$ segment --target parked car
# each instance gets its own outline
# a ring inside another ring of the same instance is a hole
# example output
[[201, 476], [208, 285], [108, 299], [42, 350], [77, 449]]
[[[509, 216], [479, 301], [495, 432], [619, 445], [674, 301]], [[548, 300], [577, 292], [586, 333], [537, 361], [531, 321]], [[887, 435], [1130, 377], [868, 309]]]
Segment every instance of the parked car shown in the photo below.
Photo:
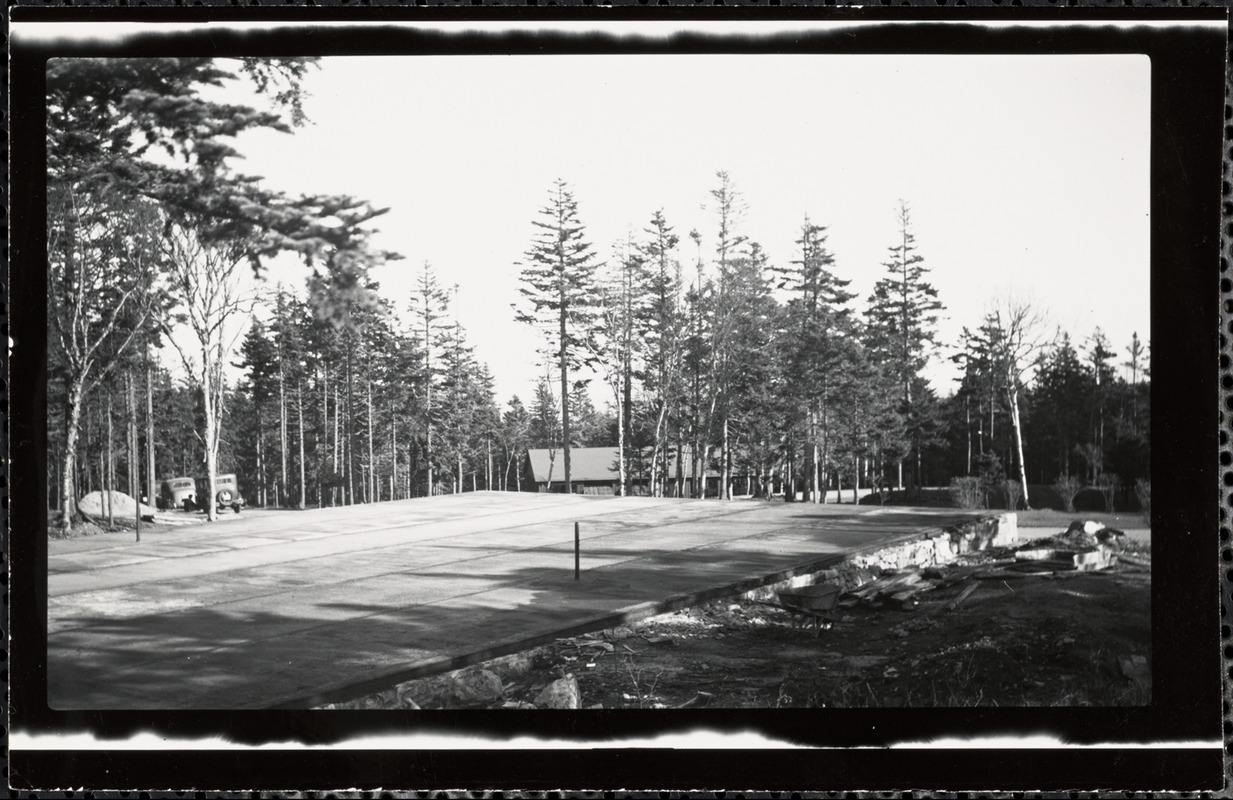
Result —
[[237, 515], [246, 504], [246, 502], [238, 486], [236, 474], [222, 474], [215, 477], [215, 498], [219, 511], [229, 506]]
[[156, 500], [157, 509], [165, 510], [183, 507], [186, 511], [195, 507], [196, 495], [196, 483], [192, 477], [176, 477], [163, 480], [160, 485], [159, 495]]

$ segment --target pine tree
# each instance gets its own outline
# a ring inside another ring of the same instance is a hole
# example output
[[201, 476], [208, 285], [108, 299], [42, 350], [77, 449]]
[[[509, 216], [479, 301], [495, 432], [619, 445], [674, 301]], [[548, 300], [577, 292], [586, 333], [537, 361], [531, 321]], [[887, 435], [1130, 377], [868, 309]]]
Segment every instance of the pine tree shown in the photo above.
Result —
[[644, 232], [644, 241], [641, 247], [643, 293], [647, 299], [646, 311], [637, 318], [639, 340], [643, 342], [647, 352], [647, 364], [643, 379], [644, 389], [651, 398], [650, 413], [653, 419], [651, 466], [651, 493], [659, 498], [666, 494], [668, 441], [671, 427], [680, 425], [679, 410], [674, 420], [670, 415], [678, 406], [684, 388], [681, 384], [684, 316], [681, 307], [682, 276], [680, 263], [675, 254], [679, 239], [665, 219], [662, 210], [656, 210]]
[[439, 286], [431, 265], [426, 260], [418, 276], [413, 308], [416, 319], [415, 326], [421, 341], [423, 358], [421, 377], [423, 412], [423, 448], [426, 473], [427, 492], [430, 497], [433, 493], [436, 452], [434, 445], [434, 425], [439, 413], [434, 401], [434, 390], [439, 378], [438, 354], [443, 344], [444, 329], [442, 324], [448, 299], [446, 293]]
[[[576, 200], [565, 182], [557, 179], [549, 193], [549, 200], [532, 224], [538, 229], [521, 269], [522, 286], [518, 287], [524, 302], [515, 308], [517, 321], [535, 325], [543, 333], [545, 354], [555, 356], [559, 368], [561, 396], [567, 399], [571, 394], [570, 372], [588, 362], [586, 344], [594, 319], [594, 275], [597, 265], [595, 254], [586, 239], [585, 229], [579, 219]], [[562, 415], [563, 470], [566, 493], [572, 492], [570, 469], [570, 451], [571, 431], [569, 402], [561, 405]]]
[[833, 272], [834, 258], [826, 246], [826, 228], [815, 224], [806, 216], [797, 242], [801, 258], [791, 262], [791, 268], [776, 268], [777, 288], [789, 293], [785, 388], [797, 404], [794, 414], [804, 421], [806, 442], [810, 456], [809, 478], [814, 502], [825, 502], [832, 427], [831, 398], [842, 390], [844, 381], [850, 379], [845, 370], [846, 338], [852, 335], [851, 310], [845, 306], [856, 296], [845, 289], [851, 281], [838, 278]]
[[[869, 335], [868, 343], [876, 361], [882, 363], [896, 379], [907, 416], [911, 417], [913, 380], [927, 362], [932, 348], [937, 345], [936, 330], [939, 312], [944, 308], [935, 289], [927, 280], [928, 269], [924, 265], [924, 259], [917, 251], [911, 228], [910, 212], [906, 202], [901, 201], [898, 213], [899, 240], [889, 247], [889, 258], [884, 264], [888, 274], [877, 282], [870, 298], [866, 315]], [[921, 441], [912, 442], [919, 470]], [[902, 462], [899, 481], [902, 488]]]
[[531, 416], [516, 394], [510, 400], [502, 418], [501, 437], [502, 446], [505, 452], [505, 466], [502, 479], [502, 490], [508, 490], [508, 481], [511, 470], [514, 474], [515, 491], [522, 491], [521, 482], [522, 473], [521, 458], [530, 446]]
[[731, 418], [732, 410], [731, 383], [738, 370], [735, 364], [733, 332], [745, 310], [742, 305], [744, 301], [736, 272], [740, 261], [739, 250], [748, 240], [739, 231], [739, 225], [744, 213], [744, 204], [727, 171], [720, 171], [716, 173], [721, 185], [711, 191], [712, 209], [717, 218], [716, 256], [717, 278], [715, 282], [713, 342], [711, 350], [713, 377], [710, 400], [711, 416], [718, 414], [720, 445], [720, 499], [731, 499]]
[[529, 446], [538, 449], [547, 449], [549, 454], [549, 469], [546, 477], [547, 487], [550, 492], [555, 473], [556, 455], [562, 444], [561, 415], [558, 402], [553, 392], [550, 377], [546, 376], [536, 384], [534, 401], [531, 408], [529, 430]]

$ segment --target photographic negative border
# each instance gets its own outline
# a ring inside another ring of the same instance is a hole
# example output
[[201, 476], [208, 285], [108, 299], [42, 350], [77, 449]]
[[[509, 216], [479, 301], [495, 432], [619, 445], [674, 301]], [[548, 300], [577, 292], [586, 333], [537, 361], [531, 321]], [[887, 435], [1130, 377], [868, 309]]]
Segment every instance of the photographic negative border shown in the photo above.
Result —
[[[646, 10], [624, 6], [604, 9], [603, 20], [580, 9], [486, 8], [481, 18], [527, 26], [522, 33], [442, 33], [398, 26], [399, 21], [474, 23], [480, 15], [456, 9], [370, 8], [363, 14], [332, 8], [13, 8], [17, 21], [303, 22], [364, 23], [363, 27], [188, 32], [109, 43], [30, 45], [11, 38], [10, 193], [10, 496], [21, 500], [10, 507], [10, 731], [41, 743], [10, 752], [9, 781], [16, 788], [260, 790], [397, 789], [970, 790], [1215, 790], [1224, 784], [1216, 671], [1221, 663], [1216, 577], [1211, 536], [1220, 529], [1223, 562], [1233, 559], [1223, 503], [1219, 463], [1230, 463], [1222, 413], [1233, 406], [1225, 335], [1233, 308], [1210, 297], [1231, 294], [1227, 258], [1221, 258], [1219, 282], [1208, 270], [1230, 247], [1233, 229], [1218, 229], [1233, 153], [1225, 153], [1223, 188], [1217, 185], [1227, 21], [1224, 9], [965, 9], [895, 8]], [[1152, 64], [1151, 120], [1153, 412], [1155, 518], [1179, 533], [1155, 552], [1153, 580], [1153, 701], [1148, 708], [673, 711], [489, 712], [236, 711], [58, 712], [46, 708], [46, 636], [45, 441], [45, 251], [43, 70], [51, 55], [287, 55], [596, 52], [701, 52], [954, 53], [1146, 53]], [[858, 23], [866, 27], [835, 30], [817, 27], [774, 35], [685, 33], [670, 39], [553, 31], [552, 26], [581, 19], [596, 30], [617, 20], [747, 24], [769, 20], [803, 28], [806, 20]], [[693, 749], [623, 748], [621, 741], [703, 733], [710, 744]], [[143, 732], [168, 741], [212, 736], [226, 743], [171, 750], [127, 749]], [[980, 746], [1000, 737], [1022, 740], [1041, 733], [1066, 747]], [[749, 730], [784, 745], [752, 750], [723, 746]], [[910, 749], [904, 743], [971, 736], [974, 746]], [[445, 735], [471, 735], [475, 746], [432, 748], [424, 743]], [[49, 748], [47, 742], [81, 733], [100, 744]], [[347, 746], [366, 736], [391, 737], [376, 749]], [[540, 749], [524, 743], [562, 738], [578, 746]], [[421, 735], [409, 749], [396, 743], [409, 733]], [[1219, 361], [1225, 392], [1216, 390]]]

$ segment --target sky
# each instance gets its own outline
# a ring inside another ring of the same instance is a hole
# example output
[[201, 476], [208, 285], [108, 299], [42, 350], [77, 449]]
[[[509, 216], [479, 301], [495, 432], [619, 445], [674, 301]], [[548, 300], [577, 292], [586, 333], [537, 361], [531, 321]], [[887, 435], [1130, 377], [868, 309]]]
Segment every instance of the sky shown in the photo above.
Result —
[[[308, 124], [289, 134], [267, 131], [242, 135], [237, 168], [289, 193], [344, 193], [388, 208], [373, 244], [406, 257], [374, 270], [383, 293], [406, 315], [417, 273], [428, 260], [444, 287], [457, 286], [456, 311], [478, 356], [494, 374], [499, 403], [516, 394], [527, 400], [536, 379], [538, 335], [513, 319], [520, 262], [535, 232], [532, 222], [557, 177], [572, 185], [589, 239], [604, 259], [659, 208], [684, 242], [679, 255], [688, 266], [696, 256], [688, 231], [699, 230], [704, 258], [713, 255], [716, 223], [708, 202], [720, 169], [728, 172], [746, 207], [739, 229], [781, 265], [799, 256], [794, 242], [805, 217], [827, 227], [837, 275], [851, 280], [861, 310], [898, 235], [897, 205], [908, 202], [919, 253], [946, 308], [938, 330], [943, 345], [925, 373], [942, 396], [954, 390], [955, 369], [947, 361], [964, 327], [976, 327], [992, 303], [1011, 296], [1029, 302], [1080, 344], [1100, 325], [1122, 359], [1133, 332], [1149, 340], [1149, 59], [1134, 55], [983, 56], [803, 55], [546, 55], [542, 56], [327, 57], [306, 78]], [[306, 268], [289, 258], [272, 269], [270, 279], [302, 290]], [[228, 92], [236, 103], [252, 100], [245, 87]]]
[[[266, 131], [240, 140], [244, 169], [289, 192], [346, 192], [392, 210], [378, 221], [377, 244], [406, 256], [375, 271], [384, 294], [405, 310], [423, 261], [430, 262], [443, 286], [458, 285], [457, 312], [480, 359], [491, 367], [500, 399], [529, 395], [536, 376], [536, 331], [512, 321], [520, 261], [534, 234], [532, 222], [557, 177], [572, 185], [589, 238], [603, 258], [661, 208], [684, 242], [680, 255], [689, 265], [696, 256], [688, 231], [700, 231], [704, 258], [713, 252], [716, 224], [708, 203], [718, 170], [727, 170], [747, 207], [740, 228], [780, 265], [799, 256], [794, 242], [805, 216], [827, 228], [837, 274], [852, 281], [859, 308], [884, 270], [888, 247], [896, 242], [899, 199], [908, 201], [916, 243], [946, 308], [938, 331], [944, 344], [956, 345], [964, 327], [975, 327], [992, 302], [1012, 296], [1030, 302], [1080, 344], [1099, 324], [1121, 356], [1133, 333], [1149, 339], [1149, 60], [1140, 56], [556, 56], [329, 58], [306, 79], [310, 125], [289, 135]], [[942, 350], [927, 373], [941, 395], [951, 393], [955, 373]], [[275, 278], [302, 284], [299, 265], [288, 265]]]

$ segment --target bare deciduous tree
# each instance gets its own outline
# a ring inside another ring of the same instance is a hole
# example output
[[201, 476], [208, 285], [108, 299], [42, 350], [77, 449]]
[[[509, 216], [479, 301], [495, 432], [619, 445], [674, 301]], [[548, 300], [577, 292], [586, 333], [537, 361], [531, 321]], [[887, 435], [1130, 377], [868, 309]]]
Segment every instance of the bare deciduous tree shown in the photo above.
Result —
[[157, 279], [158, 253], [155, 244], [160, 220], [151, 203], [122, 196], [106, 189], [88, 190], [66, 183], [49, 192], [48, 256], [47, 291], [48, 295], [49, 341], [65, 383], [64, 410], [65, 435], [60, 488], [62, 515], [58, 524], [63, 535], [72, 528], [76, 496], [74, 483], [79, 428], [84, 399], [133, 349], [158, 307]]
[[245, 328], [259, 296], [244, 280], [252, 277], [247, 268], [248, 251], [243, 240], [214, 243], [203, 242], [190, 222], [179, 221], [167, 226], [164, 244], [173, 295], [177, 303], [176, 321], [184, 323], [192, 333], [193, 347], [176, 340], [168, 323], [167, 337], [177, 351], [186, 370], [200, 391], [203, 403], [205, 429], [202, 433], [207, 476], [208, 495], [204, 500], [209, 521], [217, 518], [215, 498], [217, 461], [225, 394], [224, 366]]
[[1031, 509], [1027, 483], [1027, 471], [1025, 466], [1020, 401], [1021, 392], [1031, 380], [1039, 364], [1039, 356], [1047, 343], [1045, 318], [1031, 307], [1029, 302], [1008, 298], [995, 304], [985, 317], [990, 330], [997, 333], [990, 343], [992, 360], [1002, 373], [1003, 387], [1011, 414], [1015, 436], [1024, 505], [1025, 509]]

